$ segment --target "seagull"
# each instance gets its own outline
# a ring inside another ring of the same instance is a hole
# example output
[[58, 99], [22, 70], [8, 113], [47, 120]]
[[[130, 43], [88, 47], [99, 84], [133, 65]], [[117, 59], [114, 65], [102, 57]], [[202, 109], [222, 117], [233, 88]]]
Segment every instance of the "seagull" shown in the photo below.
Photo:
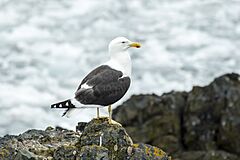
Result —
[[97, 105], [97, 118], [100, 118], [99, 113], [99, 107], [103, 107], [108, 106], [109, 122], [112, 123], [112, 105], [118, 101], [125, 95], [129, 88], [131, 81], [131, 77], [132, 67], [131, 58], [128, 52], [129, 48], [140, 48], [141, 44], [137, 42], [133, 42], [128, 39], [124, 37], [117, 37], [110, 42], [108, 47], [108, 51], [110, 55], [110, 60], [102, 64], [90, 72], [81, 82], [75, 93], [74, 98], [69, 99], [51, 105], [51, 108], [62, 108], [67, 110], [63, 113], [63, 117], [64, 116], [69, 114], [71, 110], [79, 108], [90, 108], [89, 106]]

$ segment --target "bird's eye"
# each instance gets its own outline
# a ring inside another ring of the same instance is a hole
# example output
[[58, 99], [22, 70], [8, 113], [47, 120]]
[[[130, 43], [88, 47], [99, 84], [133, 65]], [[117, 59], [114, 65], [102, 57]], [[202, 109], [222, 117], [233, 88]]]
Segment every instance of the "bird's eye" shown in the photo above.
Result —
[[123, 43], [127, 43], [124, 41], [120, 42]]

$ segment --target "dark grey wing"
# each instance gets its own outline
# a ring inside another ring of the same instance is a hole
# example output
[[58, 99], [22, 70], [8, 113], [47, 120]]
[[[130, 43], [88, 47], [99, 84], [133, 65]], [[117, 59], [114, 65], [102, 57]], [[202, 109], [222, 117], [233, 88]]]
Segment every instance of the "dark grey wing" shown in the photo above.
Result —
[[94, 87], [94, 97], [96, 97], [95, 102], [95, 104], [97, 104], [105, 106], [110, 105], [116, 102], [122, 98], [124, 96], [128, 89], [130, 85], [130, 78], [128, 77], [123, 77], [116, 81], [108, 83], [102, 84], [100, 84]]
[[86, 82], [91, 80], [95, 78], [93, 77], [96, 77], [107, 69], [109, 67], [106, 65], [102, 65], [98, 67], [90, 72], [82, 81], [77, 89], [78, 91], [81, 87], [81, 85], [86, 83]]
[[[78, 88], [77, 92], [75, 93], [75, 97], [80, 103], [85, 104], [94, 104], [106, 106], [114, 103], [123, 97], [127, 91], [130, 85], [130, 78], [128, 77], [122, 77], [123, 75], [121, 71], [118, 71], [113, 69], [106, 65], [102, 66], [101, 66], [94, 70], [86, 76]], [[87, 85], [92, 87], [88, 89], [84, 89], [80, 86], [84, 84], [88, 84]]]

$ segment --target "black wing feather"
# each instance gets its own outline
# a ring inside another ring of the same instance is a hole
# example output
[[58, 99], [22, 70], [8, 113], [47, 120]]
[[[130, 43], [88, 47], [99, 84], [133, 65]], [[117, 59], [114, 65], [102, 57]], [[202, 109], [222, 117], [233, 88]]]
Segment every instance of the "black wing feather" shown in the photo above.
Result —
[[[123, 73], [112, 68], [106, 65], [102, 65], [91, 72], [85, 77], [78, 88], [77, 92], [75, 93], [75, 97], [80, 103], [85, 104], [94, 104], [106, 106], [114, 103], [123, 97], [127, 91], [130, 85], [130, 78], [128, 77], [122, 77]], [[92, 88], [88, 89], [81, 89], [81, 85], [83, 84], [85, 83], [90, 86], [92, 86]]]

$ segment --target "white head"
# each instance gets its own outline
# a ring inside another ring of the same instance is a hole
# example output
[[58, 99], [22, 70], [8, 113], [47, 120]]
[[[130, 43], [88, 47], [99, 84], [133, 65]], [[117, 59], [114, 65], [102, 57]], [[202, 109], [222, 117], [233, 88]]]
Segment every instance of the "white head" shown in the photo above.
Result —
[[125, 51], [131, 47], [139, 48], [141, 47], [140, 43], [134, 42], [131, 41], [124, 37], [118, 37], [114, 39], [110, 42], [109, 47], [109, 52], [112, 53], [124, 52]]
[[129, 49], [127, 48], [133, 47], [140, 48], [141, 46], [139, 43], [135, 42], [133, 42], [124, 37], [117, 37], [110, 42], [109, 47], [110, 59], [106, 64], [110, 66], [111, 66], [111, 68], [122, 71], [124, 76], [126, 76], [125, 75], [130, 77], [131, 75], [131, 60], [130, 56], [127, 51]]

